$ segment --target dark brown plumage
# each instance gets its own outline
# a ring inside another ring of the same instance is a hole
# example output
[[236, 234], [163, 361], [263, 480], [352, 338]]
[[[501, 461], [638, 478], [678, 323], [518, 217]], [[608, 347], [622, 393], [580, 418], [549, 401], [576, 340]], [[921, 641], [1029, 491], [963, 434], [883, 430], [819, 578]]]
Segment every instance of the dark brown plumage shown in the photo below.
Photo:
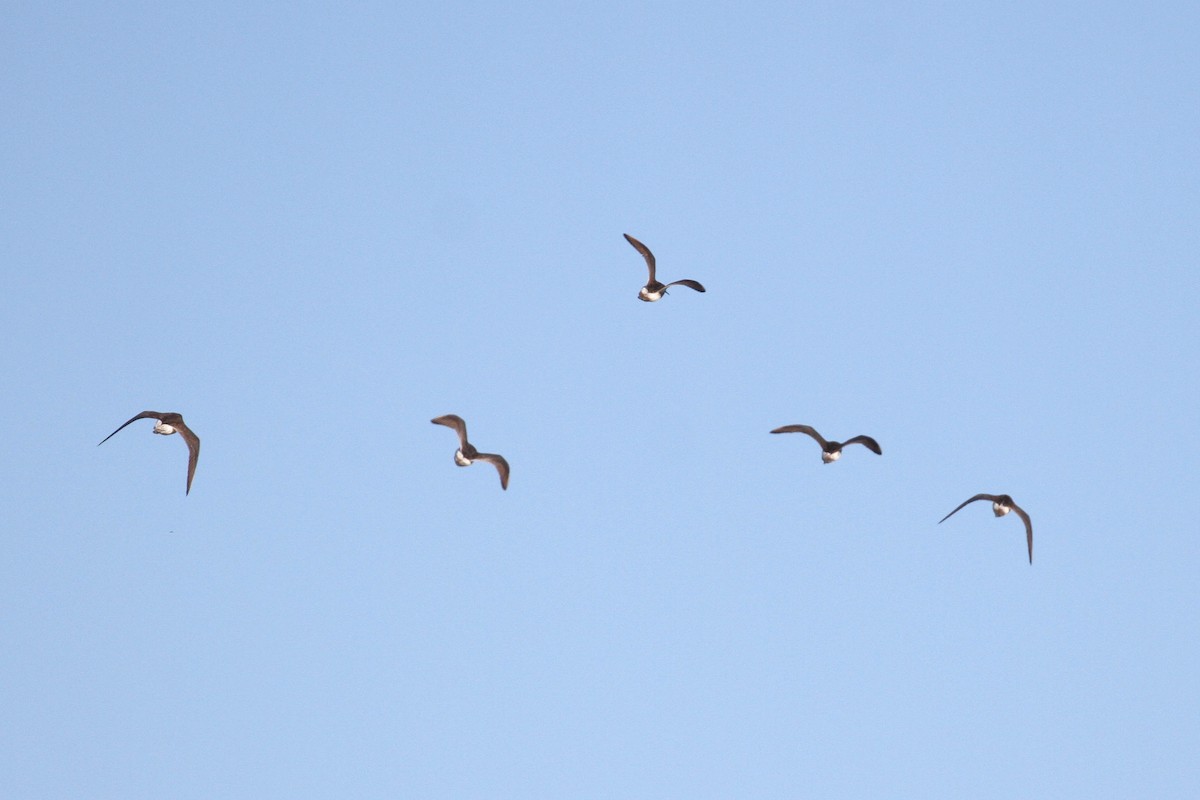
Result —
[[947, 519], [965, 506], [977, 500], [990, 500], [993, 504], [993, 511], [996, 517], [1005, 516], [1010, 510], [1016, 513], [1023, 521], [1026, 528], [1029, 563], [1032, 564], [1033, 537], [1031, 520], [1028, 514], [1016, 504], [1009, 495], [996, 495], [980, 493], [965, 501], [940, 520], [939, 524]]
[[627, 234], [622, 234], [626, 239], [645, 259], [649, 273], [649, 279], [646, 285], [639, 291], [638, 298], [646, 302], [654, 302], [660, 299], [665, 294], [668, 287], [678, 285], [683, 285], [702, 293], [707, 290], [697, 281], [688, 279], [680, 280], [665, 284], [656, 281], [656, 263], [654, 255], [642, 242]]
[[432, 423], [449, 427], [457, 432], [461, 444], [455, 455], [455, 463], [459, 466], [468, 466], [473, 462], [478, 460], [493, 464], [499, 473], [502, 489], [506, 490], [510, 472], [509, 463], [500, 455], [479, 452], [468, 440], [465, 420], [453, 413], [432, 419]]
[[200, 441], [197, 435], [187, 426], [179, 413], [171, 412], [144, 411], [136, 415], [119, 427], [97, 445], [102, 444], [126, 426], [137, 420], [149, 418], [156, 419], [157, 423], [152, 432], [163, 435], [169, 435], [177, 432], [186, 443], [189, 450], [188, 468], [185, 495], [189, 494], [198, 458], [200, 447]]
[[787, 425], [771, 430], [772, 434], [799, 432], [809, 435], [821, 446], [823, 463], [830, 463], [839, 459], [843, 447], [852, 444], [861, 444], [878, 455], [882, 455], [880, 446], [873, 438], [863, 435], [853, 437], [843, 442], [825, 440], [812, 426], [796, 424], [798, 425]]

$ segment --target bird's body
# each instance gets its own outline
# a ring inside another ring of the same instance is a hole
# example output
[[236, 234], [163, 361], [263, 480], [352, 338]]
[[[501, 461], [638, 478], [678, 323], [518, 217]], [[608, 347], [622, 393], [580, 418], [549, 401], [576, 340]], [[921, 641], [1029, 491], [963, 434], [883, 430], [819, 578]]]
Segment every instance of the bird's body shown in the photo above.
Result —
[[682, 285], [702, 293], [706, 291], [700, 283], [694, 280], [686, 279], [664, 284], [656, 280], [656, 263], [654, 255], [642, 242], [627, 234], [623, 234], [626, 239], [643, 257], [647, 265], [649, 274], [649, 281], [639, 290], [638, 299], [647, 302], [655, 302], [659, 300], [666, 294], [668, 286]]
[[155, 419], [156, 423], [152, 431], [154, 434], [167, 435], [178, 433], [188, 446], [189, 456], [185, 495], [189, 493], [198, 459], [200, 444], [198, 436], [188, 428], [180, 414], [175, 412], [166, 412], [144, 411], [133, 417], [119, 427], [98, 444], [102, 444], [126, 426], [140, 419]]
[[483, 461], [493, 464], [499, 473], [502, 489], [506, 490], [510, 472], [509, 464], [501, 455], [480, 452], [468, 441], [465, 421], [457, 415], [449, 414], [435, 418], [430, 422], [452, 428], [459, 435], [460, 445], [454, 455], [454, 463], [461, 467], [469, 466], [476, 461]]
[[797, 432], [807, 434], [817, 442], [822, 448], [822, 462], [826, 464], [834, 462], [840, 459], [844, 447], [851, 444], [861, 444], [878, 455], [882, 455], [880, 446], [873, 438], [863, 435], [855, 436], [843, 442], [839, 442], [825, 439], [810, 425], [786, 425], [772, 430], [771, 434], [776, 434]]
[[666, 294], [666, 286], [657, 282], [652, 282], [640, 289], [638, 295], [639, 299], [648, 302], [656, 302]]
[[1014, 511], [1022, 520], [1026, 529], [1029, 563], [1032, 564], [1033, 537], [1031, 519], [1027, 513], [1017, 505], [1009, 495], [996, 495], [980, 493], [965, 501], [940, 520], [939, 524], [967, 505], [978, 500], [988, 500], [992, 502], [992, 509], [995, 517], [1002, 517]]

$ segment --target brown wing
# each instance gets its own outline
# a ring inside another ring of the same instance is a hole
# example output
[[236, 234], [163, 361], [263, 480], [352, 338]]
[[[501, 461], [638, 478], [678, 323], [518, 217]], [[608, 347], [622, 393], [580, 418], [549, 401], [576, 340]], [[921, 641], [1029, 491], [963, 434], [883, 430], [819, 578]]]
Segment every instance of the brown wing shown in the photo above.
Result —
[[1022, 520], [1025, 526], [1027, 537], [1027, 542], [1029, 558], [1029, 563], [1032, 564], [1033, 537], [1031, 520], [1028, 514], [1022, 509], [1014, 503], [1010, 503], [1011, 508]]
[[797, 432], [806, 434], [810, 436], [820, 444], [823, 449], [828, 443], [812, 426], [796, 424], [798, 425], [786, 425], [770, 431], [773, 434]]
[[656, 265], [655, 258], [651, 251], [642, 242], [627, 234], [622, 234], [626, 239], [644, 258], [647, 264], [649, 272], [649, 279], [648, 283], [654, 283], [655, 279]]
[[697, 281], [689, 279], [685, 279], [666, 284], [668, 286], [683, 285], [702, 293], [706, 291], [704, 287]]
[[493, 464], [499, 473], [502, 489], [506, 490], [510, 472], [510, 468], [508, 462], [500, 455], [485, 453], [479, 453], [475, 456], [475, 460], [485, 461]]
[[190, 489], [198, 459], [200, 448], [200, 439], [180, 418], [167, 423], [172, 425], [184, 440], [189, 448], [189, 455], [186, 494], [190, 493]]
[[940, 520], [938, 524], [943, 522], [963, 507], [975, 501], [983, 499], [995, 502], [998, 498], [998, 496], [980, 493], [965, 501]]
[[124, 423], [102, 440], [98, 445], [102, 444], [122, 429], [133, 422], [141, 419], [150, 418], [159, 420], [170, 414], [153, 411], [143, 411], [130, 419]]
[[465, 421], [459, 416], [452, 414], [448, 414], [432, 419], [431, 423], [450, 427], [456, 431], [460, 440], [460, 447], [464, 447], [468, 444], [466, 425]]
[[862, 444], [872, 451], [879, 455], [882, 455], [881, 449], [878, 443], [871, 437], [863, 435], [859, 435], [846, 440], [843, 444], [843, 446], [856, 443]]

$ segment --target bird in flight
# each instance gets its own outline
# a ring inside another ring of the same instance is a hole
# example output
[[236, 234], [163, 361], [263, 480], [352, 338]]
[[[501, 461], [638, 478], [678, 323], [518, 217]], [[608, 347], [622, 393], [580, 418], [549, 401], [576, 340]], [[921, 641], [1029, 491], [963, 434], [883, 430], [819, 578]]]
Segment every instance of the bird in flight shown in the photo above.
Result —
[[649, 279], [645, 286], [640, 289], [638, 295], [639, 299], [646, 302], [654, 302], [660, 300], [669, 286], [683, 285], [702, 293], [707, 290], [697, 281], [688, 279], [680, 280], [665, 284], [656, 281], [656, 264], [654, 255], [642, 242], [627, 234], [623, 234], [625, 238], [645, 259], [649, 272]]
[[873, 438], [863, 435], [852, 437], [844, 442], [830, 441], [823, 438], [813, 427], [806, 425], [787, 425], [771, 430], [771, 434], [791, 433], [795, 432], [807, 434], [815, 440], [822, 448], [822, 461], [826, 464], [839, 460], [843, 447], [852, 444], [862, 444], [878, 455], [882, 455], [880, 446]]
[[506, 490], [510, 472], [509, 463], [500, 455], [479, 452], [468, 440], [465, 420], [453, 413], [432, 419], [431, 423], [445, 426], [454, 429], [458, 435], [460, 444], [454, 455], [455, 464], [461, 467], [470, 466], [475, 461], [484, 461], [493, 464], [499, 473], [502, 489]]
[[190, 488], [197, 463], [200, 447], [200, 441], [196, 434], [188, 428], [180, 414], [175, 412], [144, 411], [131, 418], [98, 444], [102, 444], [122, 429], [135, 421], [148, 418], [157, 420], [152, 433], [163, 435], [178, 433], [188, 446], [189, 452], [187, 479], [185, 495], [190, 493]]
[[993, 513], [997, 517], [1004, 516], [1011, 511], [1016, 513], [1022, 520], [1026, 529], [1029, 563], [1032, 564], [1033, 537], [1031, 520], [1028, 514], [1016, 504], [1009, 495], [996, 495], [980, 493], [965, 501], [940, 520], [939, 524], [967, 505], [978, 500], [987, 500], [992, 502]]

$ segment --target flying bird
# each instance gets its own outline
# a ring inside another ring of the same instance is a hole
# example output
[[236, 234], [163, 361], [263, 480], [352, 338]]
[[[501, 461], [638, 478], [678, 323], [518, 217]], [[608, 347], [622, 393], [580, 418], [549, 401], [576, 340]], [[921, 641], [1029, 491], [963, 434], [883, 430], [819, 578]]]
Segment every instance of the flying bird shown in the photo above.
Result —
[[660, 300], [669, 286], [683, 285], [702, 293], [707, 290], [697, 281], [688, 279], [675, 281], [667, 284], [660, 283], [655, 279], [656, 265], [654, 254], [641, 242], [628, 234], [623, 234], [626, 239], [644, 258], [647, 264], [649, 272], [649, 279], [645, 286], [640, 289], [638, 295], [639, 299], [646, 302], [654, 302]]
[[98, 444], [102, 444], [122, 429], [137, 420], [149, 418], [157, 420], [152, 433], [163, 435], [178, 433], [188, 446], [189, 454], [186, 490], [185, 495], [189, 494], [198, 458], [200, 447], [200, 441], [196, 434], [188, 428], [180, 414], [175, 412], [144, 411], [131, 418]]
[[882, 455], [880, 446], [873, 438], [863, 435], [853, 437], [844, 442], [830, 441], [823, 438], [813, 427], [806, 425], [787, 425], [771, 430], [771, 434], [790, 433], [795, 432], [804, 433], [813, 438], [822, 447], [822, 461], [826, 464], [839, 460], [843, 447], [852, 444], [862, 444], [878, 455]]
[[455, 464], [461, 467], [470, 466], [475, 461], [484, 461], [493, 464], [499, 473], [502, 489], [506, 490], [510, 472], [509, 463], [500, 455], [479, 452], [467, 439], [466, 423], [460, 416], [449, 414], [432, 419], [432, 423], [452, 428], [457, 432], [460, 444], [454, 455]]
[[997, 517], [1001, 517], [1013, 510], [1023, 521], [1026, 529], [1029, 563], [1032, 564], [1033, 537], [1031, 520], [1028, 514], [1016, 504], [1009, 495], [996, 495], [980, 493], [965, 501], [939, 521], [939, 524], [967, 505], [978, 500], [987, 500], [992, 502], [993, 513]]

